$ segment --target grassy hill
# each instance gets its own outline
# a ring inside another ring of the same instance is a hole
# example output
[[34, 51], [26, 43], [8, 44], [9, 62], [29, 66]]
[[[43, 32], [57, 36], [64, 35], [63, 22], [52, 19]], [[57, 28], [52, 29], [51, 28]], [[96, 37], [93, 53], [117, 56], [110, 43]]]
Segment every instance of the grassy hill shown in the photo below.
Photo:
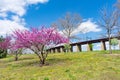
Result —
[[[7, 58], [1, 59], [0, 60], [0, 80], [120, 80], [120, 54], [103, 54], [108, 52], [100, 51], [102, 52], [91, 52], [73, 53], [63, 53], [53, 54], [49, 54], [46, 62], [50, 64], [42, 67], [39, 67], [39, 60], [35, 54], [27, 54], [20, 56], [19, 61], [14, 61], [14, 57], [8, 56]], [[113, 52], [116, 53], [120, 53], [120, 51], [116, 51], [118, 52]]]

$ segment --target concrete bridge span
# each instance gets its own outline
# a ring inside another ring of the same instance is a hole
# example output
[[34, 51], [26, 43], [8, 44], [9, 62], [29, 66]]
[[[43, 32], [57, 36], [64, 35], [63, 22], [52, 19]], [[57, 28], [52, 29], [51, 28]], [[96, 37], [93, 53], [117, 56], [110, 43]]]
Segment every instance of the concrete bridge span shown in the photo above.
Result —
[[[82, 50], [82, 45], [87, 45], [87, 51], [92, 51], [93, 49], [93, 47], [89, 47], [92, 45], [90, 44], [96, 43], [100, 43], [101, 45], [101, 50], [106, 50], [106, 46], [105, 42], [109, 41], [108, 40], [108, 38], [101, 38], [103, 39], [98, 39], [85, 41], [73, 43], [70, 44], [71, 48], [70, 51], [73, 52], [73, 47], [76, 46], [77, 52], [81, 52]], [[60, 45], [60, 46], [53, 47], [47, 50], [49, 53], [60, 53], [65, 52], [64, 47], [64, 45]], [[120, 38], [118, 38], [119, 42], [119, 48], [120, 46]]]

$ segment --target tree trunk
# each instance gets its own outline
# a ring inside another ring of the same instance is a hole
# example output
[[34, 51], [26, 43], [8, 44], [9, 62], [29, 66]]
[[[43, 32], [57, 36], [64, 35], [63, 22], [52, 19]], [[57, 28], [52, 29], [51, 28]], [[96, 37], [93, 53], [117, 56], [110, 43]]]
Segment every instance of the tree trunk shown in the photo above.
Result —
[[40, 54], [36, 52], [35, 54], [38, 56], [39, 60], [40, 66], [43, 66], [45, 63], [45, 58], [43, 56], [42, 51]]
[[16, 54], [15, 57], [15, 61], [18, 61], [18, 54]]
[[15, 57], [15, 61], [18, 61], [18, 57]]
[[41, 59], [43, 60], [40, 60], [40, 62], [43, 66], [45, 63], [45, 59]]
[[109, 53], [112, 54], [111, 43], [111, 41], [110, 30], [108, 32], [109, 44]]
[[41, 64], [44, 65], [45, 63], [45, 59], [46, 59], [44, 55], [44, 52], [41, 52], [41, 58], [42, 56], [41, 60]]
[[45, 64], [45, 58], [43, 59], [39, 58], [40, 60], [40, 67], [44, 66]]

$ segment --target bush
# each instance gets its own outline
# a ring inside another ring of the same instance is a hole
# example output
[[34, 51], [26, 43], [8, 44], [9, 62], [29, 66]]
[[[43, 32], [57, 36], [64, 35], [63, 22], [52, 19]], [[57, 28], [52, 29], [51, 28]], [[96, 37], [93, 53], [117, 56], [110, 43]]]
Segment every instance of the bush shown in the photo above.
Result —
[[[5, 58], [7, 55], [7, 50], [1, 49], [0, 47], [0, 58]], [[3, 36], [0, 36], [0, 42], [2, 42], [6, 39], [4, 39]]]
[[0, 58], [5, 58], [7, 55], [7, 50], [4, 50], [0, 49]]
[[64, 46], [65, 52], [69, 52], [71, 47], [70, 44], [65, 44]]
[[113, 38], [112, 40], [111, 38], [111, 44], [114, 48], [115, 51], [115, 46], [119, 44], [117, 43], [119, 43], [117, 38]]
[[49, 78], [47, 77], [45, 77], [44, 80], [49, 80]]

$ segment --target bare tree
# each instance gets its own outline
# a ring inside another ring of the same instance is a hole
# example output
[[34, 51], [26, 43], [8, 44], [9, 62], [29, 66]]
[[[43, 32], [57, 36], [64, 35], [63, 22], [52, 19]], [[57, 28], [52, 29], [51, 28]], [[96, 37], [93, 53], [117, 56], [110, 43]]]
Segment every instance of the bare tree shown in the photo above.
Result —
[[117, 30], [118, 32], [117, 31], [117, 36], [120, 37], [120, 0], [116, 0], [118, 1], [116, 2], [115, 6], [117, 10], [119, 15], [118, 16]]
[[106, 8], [108, 7], [104, 7], [104, 8], [100, 10], [100, 16], [101, 18], [99, 22], [98, 22], [101, 27], [104, 27], [102, 28], [106, 31], [109, 42], [109, 53], [112, 53], [111, 44], [110, 45], [111, 41], [111, 36], [114, 29], [118, 22], [118, 14], [117, 10], [113, 9], [115, 10], [110, 10]]
[[55, 23], [52, 24], [52, 27], [54, 27], [58, 29], [66, 36], [71, 40], [72, 39], [80, 39], [74, 35], [73, 34], [74, 30], [81, 24], [82, 20], [82, 19], [79, 14], [73, 13], [75, 14], [72, 14], [68, 12], [67, 12], [65, 16], [61, 18]]
[[120, 8], [120, 0], [117, 0], [117, 3], [115, 5], [119, 10]]

